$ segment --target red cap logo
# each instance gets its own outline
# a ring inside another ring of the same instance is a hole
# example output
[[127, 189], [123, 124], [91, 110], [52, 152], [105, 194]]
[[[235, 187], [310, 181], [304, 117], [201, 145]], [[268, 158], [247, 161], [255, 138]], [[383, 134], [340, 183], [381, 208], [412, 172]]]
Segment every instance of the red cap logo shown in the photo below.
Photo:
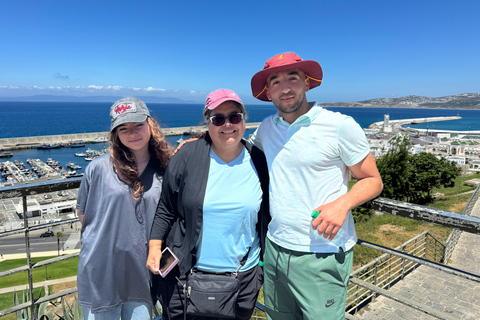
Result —
[[132, 107], [132, 106], [128, 104], [123, 104], [125, 105], [117, 105], [114, 110], [117, 115], [120, 114], [122, 114], [126, 111], [133, 108]]

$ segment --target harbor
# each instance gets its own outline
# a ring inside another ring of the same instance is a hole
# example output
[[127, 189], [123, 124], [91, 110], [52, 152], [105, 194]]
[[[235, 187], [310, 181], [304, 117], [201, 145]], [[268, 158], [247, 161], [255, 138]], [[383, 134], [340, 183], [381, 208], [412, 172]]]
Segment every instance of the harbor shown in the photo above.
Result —
[[[94, 133], [86, 133], [29, 137], [7, 138], [0, 139], [0, 155], [6, 158], [15, 157], [15, 161], [0, 162], [0, 168], [2, 175], [0, 186], [7, 184], [27, 183], [40, 179], [46, 180], [63, 179], [82, 176], [85, 168], [92, 159], [108, 151], [108, 132], [96, 132]], [[462, 119], [458, 116], [442, 117], [429, 117], [395, 120], [390, 120], [388, 115], [384, 115], [384, 121], [372, 123], [364, 132], [368, 135], [370, 130], [388, 132], [392, 135], [401, 130], [405, 130], [402, 126], [414, 124]], [[168, 142], [174, 145], [206, 130], [206, 126], [187, 126], [189, 127], [161, 128]], [[260, 122], [246, 123], [246, 129], [251, 132], [259, 126]], [[29, 164], [30, 168], [25, 168], [25, 163]], [[57, 157], [61, 158], [54, 161]]]
[[[2, 175], [0, 182], [0, 187], [44, 182], [82, 176], [90, 161], [96, 157], [108, 151], [109, 145], [107, 141], [108, 132], [13, 138], [0, 139], [0, 151], [7, 156], [0, 160], [0, 171]], [[73, 217], [76, 199], [77, 188], [59, 193], [28, 196], [28, 215], [38, 220], [38, 223], [68, 217]], [[461, 117], [439, 117], [390, 120], [388, 115], [384, 115], [384, 121], [376, 122], [364, 131], [367, 136], [370, 129], [377, 136], [384, 134], [391, 137], [398, 133], [410, 130], [401, 126], [424, 122], [455, 120]], [[17, 212], [22, 212], [20, 199], [0, 200], [0, 226], [3, 222], [4, 230], [15, 228], [21, 225], [21, 219]], [[205, 130], [205, 126], [188, 126], [190, 127], [162, 128], [168, 142], [174, 145]], [[469, 151], [471, 159], [476, 159], [475, 146], [452, 146], [442, 146], [459, 156]], [[383, 143], [389, 140], [377, 137], [376, 139], [369, 138], [372, 154], [376, 157], [376, 143]], [[260, 122], [246, 123], [247, 130], [245, 137], [259, 126]], [[431, 146], [426, 152], [433, 152]], [[48, 146], [52, 147], [37, 148], [39, 146]], [[384, 150], [381, 145], [377, 149]], [[432, 140], [432, 136], [427, 137]]]

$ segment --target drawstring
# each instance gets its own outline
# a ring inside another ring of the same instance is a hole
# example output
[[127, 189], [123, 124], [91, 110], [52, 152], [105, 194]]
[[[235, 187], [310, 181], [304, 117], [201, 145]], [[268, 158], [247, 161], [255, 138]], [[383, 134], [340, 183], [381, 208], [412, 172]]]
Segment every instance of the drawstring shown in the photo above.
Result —
[[289, 254], [287, 266], [287, 277], [289, 276], [289, 272], [290, 260], [292, 252], [293, 251], [289, 250]]
[[276, 264], [275, 273], [275, 277], [278, 281], [278, 272], [277, 274], [278, 268], [278, 262], [280, 251], [279, 249], [277, 252]]

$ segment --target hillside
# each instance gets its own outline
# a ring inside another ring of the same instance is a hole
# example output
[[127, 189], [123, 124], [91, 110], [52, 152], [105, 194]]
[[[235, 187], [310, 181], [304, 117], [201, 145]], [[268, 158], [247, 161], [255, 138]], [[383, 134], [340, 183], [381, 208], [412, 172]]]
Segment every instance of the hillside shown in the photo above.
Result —
[[480, 93], [465, 93], [461, 94], [442, 97], [430, 97], [410, 95], [398, 98], [379, 98], [362, 101], [354, 102], [322, 103], [321, 105], [325, 107], [360, 107], [365, 108], [365, 107], [388, 108], [425, 108], [448, 109], [480, 109]]

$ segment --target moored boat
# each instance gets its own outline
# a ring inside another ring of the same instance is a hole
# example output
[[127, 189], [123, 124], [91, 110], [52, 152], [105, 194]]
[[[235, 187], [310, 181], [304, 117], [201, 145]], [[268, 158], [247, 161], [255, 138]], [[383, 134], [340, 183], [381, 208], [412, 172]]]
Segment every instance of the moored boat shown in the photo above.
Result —
[[13, 155], [13, 153], [9, 152], [0, 152], [0, 158], [5, 158], [14, 156]]
[[74, 170], [81, 169], [81, 166], [77, 165], [72, 162], [68, 162], [66, 166], [66, 167], [71, 169]]
[[97, 137], [90, 141], [92, 143], [103, 143], [108, 142], [108, 139], [107, 138]]
[[72, 142], [74, 143], [70, 143], [68, 146], [68, 147], [75, 148], [85, 147], [85, 143], [81, 142]]
[[56, 143], [53, 143], [49, 144], [45, 144], [38, 146], [37, 145], [37, 149], [53, 149], [60, 148], [61, 146], [60, 144]]

